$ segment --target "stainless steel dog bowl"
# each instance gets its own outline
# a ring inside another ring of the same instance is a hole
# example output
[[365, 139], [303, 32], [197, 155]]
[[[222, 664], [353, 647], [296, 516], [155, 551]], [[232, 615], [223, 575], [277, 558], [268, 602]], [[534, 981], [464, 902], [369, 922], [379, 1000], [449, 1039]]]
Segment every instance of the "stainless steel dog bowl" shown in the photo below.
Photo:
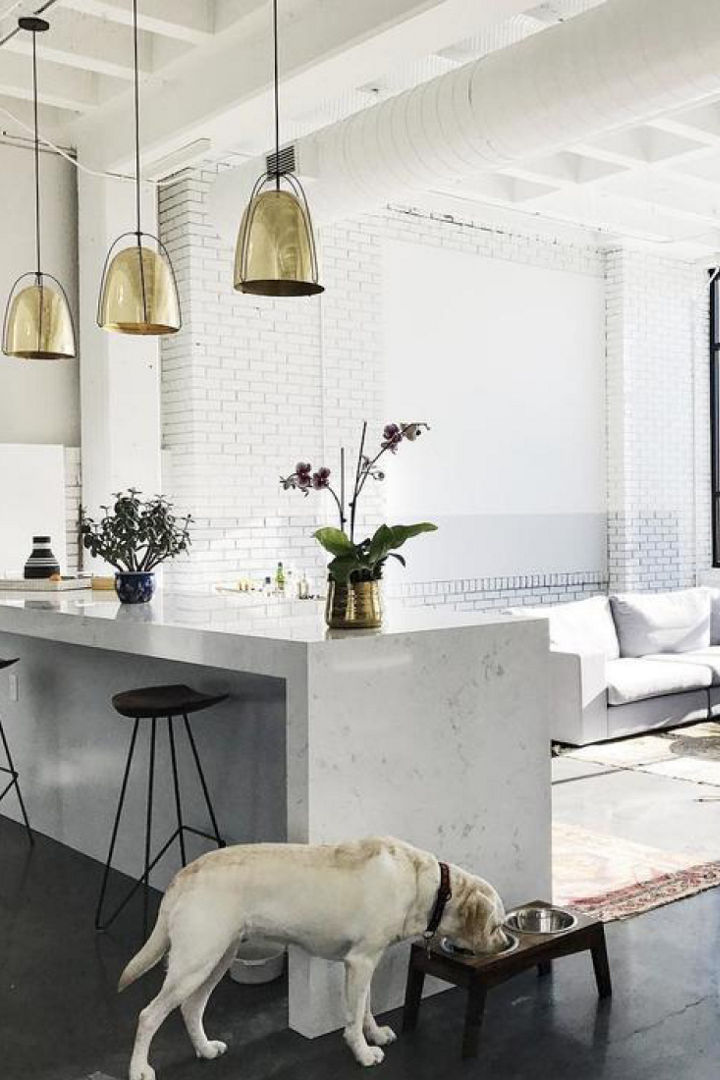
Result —
[[505, 934], [508, 939], [508, 943], [506, 947], [499, 951], [491, 954], [479, 953], [475, 953], [470, 950], [456, 944], [450, 939], [446, 937], [441, 938], [440, 943], [440, 949], [450, 956], [492, 956], [496, 957], [506, 955], [514, 951], [519, 946], [519, 939], [514, 934], [505, 929]]
[[559, 935], [572, 929], [577, 923], [577, 919], [572, 913], [556, 907], [546, 907], [534, 905], [527, 905], [515, 909], [506, 915], [505, 925], [510, 931], [529, 934]]

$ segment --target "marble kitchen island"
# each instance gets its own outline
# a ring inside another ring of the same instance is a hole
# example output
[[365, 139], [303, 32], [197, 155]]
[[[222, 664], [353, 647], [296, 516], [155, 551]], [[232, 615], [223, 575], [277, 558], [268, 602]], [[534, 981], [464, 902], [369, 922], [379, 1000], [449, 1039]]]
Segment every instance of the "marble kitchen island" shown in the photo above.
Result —
[[[40, 831], [101, 861], [105, 856], [131, 726], [109, 706], [112, 693], [144, 685], [185, 682], [207, 691], [228, 691], [230, 700], [196, 720], [195, 729], [224, 837], [231, 843], [286, 839], [298, 842], [329, 842], [378, 833], [395, 835], [492, 880], [508, 904], [550, 895], [550, 748], [546, 698], [548, 639], [546, 620], [516, 620], [501, 616], [425, 613], [391, 606], [382, 631], [328, 632], [317, 602], [257, 602], [228, 595], [159, 593], [150, 606], [120, 606], [112, 595], [77, 592], [53, 597], [0, 594], [0, 657], [19, 656], [17, 695], [6, 677], [0, 681], [0, 703], [32, 823]], [[289, 1025], [310, 1038], [343, 1025], [339, 967], [292, 950], [289, 973]], [[127, 817], [117, 850], [116, 867], [136, 876], [141, 872], [146, 759], [136, 757]], [[404, 946], [391, 950], [375, 979], [373, 1001], [377, 1012], [401, 1002], [407, 952]], [[161, 802], [154, 817], [154, 841], [159, 845], [174, 826], [163, 754], [157, 763]], [[206, 824], [189, 769], [183, 775], [186, 821], [202, 829]], [[178, 866], [169, 853], [152, 881], [162, 888]], [[10, 797], [1, 812], [16, 815]]]

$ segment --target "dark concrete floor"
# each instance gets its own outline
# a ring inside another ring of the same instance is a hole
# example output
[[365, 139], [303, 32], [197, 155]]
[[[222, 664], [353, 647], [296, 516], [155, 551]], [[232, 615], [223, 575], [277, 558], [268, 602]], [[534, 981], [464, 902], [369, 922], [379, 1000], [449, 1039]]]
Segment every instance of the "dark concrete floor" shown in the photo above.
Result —
[[[532, 975], [522, 975], [489, 995], [481, 1055], [475, 1062], [462, 1063], [459, 1056], [463, 1003], [462, 993], [452, 990], [424, 1003], [418, 1031], [391, 1046], [377, 1075], [388, 1080], [451, 1080], [473, 1076], [498, 1080], [716, 1080], [720, 1074], [720, 889], [607, 928], [615, 991], [611, 1004], [598, 1008], [589, 960], [581, 955], [559, 962], [551, 979], [539, 981]], [[114, 990], [119, 973], [138, 943], [138, 911], [103, 936], [93, 932], [93, 911], [102, 868], [97, 863], [43, 837], [30, 852], [21, 828], [0, 817], [0, 1078], [7, 1080], [122, 1080], [126, 1077], [136, 1015], [157, 988], [162, 972], [154, 971], [119, 997]], [[170, 1017], [155, 1040], [152, 1057], [160, 1080], [259, 1080], [270, 1076], [290, 1080], [342, 1080], [361, 1073], [337, 1033], [310, 1042], [287, 1030], [284, 984], [243, 988], [225, 979], [212, 998], [207, 1015], [209, 1035], [229, 1041], [228, 1055], [210, 1063], [195, 1060], [178, 1015]], [[387, 1018], [399, 1028], [399, 1014]]]

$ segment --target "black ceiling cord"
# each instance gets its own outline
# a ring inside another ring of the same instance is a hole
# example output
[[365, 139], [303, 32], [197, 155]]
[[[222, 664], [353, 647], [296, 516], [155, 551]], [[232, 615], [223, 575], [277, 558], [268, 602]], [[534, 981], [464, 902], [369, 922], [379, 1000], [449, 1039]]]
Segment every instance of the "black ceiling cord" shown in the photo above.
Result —
[[279, 134], [279, 76], [278, 53], [278, 5], [277, 0], [273, 0], [273, 28], [274, 50], [274, 98], [275, 120], [275, 146], [276, 150], [275, 167], [275, 178], [276, 190], [280, 191], [281, 176], [280, 157]]

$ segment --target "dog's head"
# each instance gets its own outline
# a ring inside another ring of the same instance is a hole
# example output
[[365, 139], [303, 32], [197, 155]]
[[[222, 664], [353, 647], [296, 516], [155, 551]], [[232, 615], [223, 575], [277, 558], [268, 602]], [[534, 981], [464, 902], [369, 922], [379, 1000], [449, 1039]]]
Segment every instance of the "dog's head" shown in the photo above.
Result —
[[486, 954], [499, 953], [510, 944], [510, 939], [503, 927], [505, 912], [503, 903], [498, 893], [489, 883], [478, 877], [464, 873], [460, 875], [454, 875], [453, 885], [453, 900], [442, 923], [442, 928], [455, 943], [475, 953]]

